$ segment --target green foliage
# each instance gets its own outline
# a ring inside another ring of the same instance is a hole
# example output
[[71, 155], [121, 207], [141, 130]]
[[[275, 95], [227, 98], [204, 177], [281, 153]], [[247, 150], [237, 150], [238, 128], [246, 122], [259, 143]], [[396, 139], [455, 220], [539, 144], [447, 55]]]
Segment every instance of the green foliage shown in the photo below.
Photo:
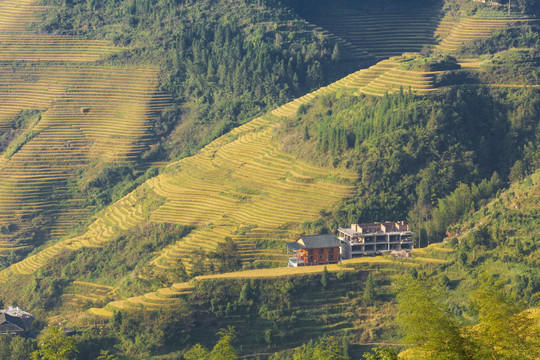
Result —
[[98, 360], [117, 360], [119, 359], [115, 356], [111, 354], [110, 354], [108, 350], [102, 350], [101, 352], [100, 350], [100, 354], [97, 359]]
[[398, 354], [397, 350], [390, 348], [378, 348], [376, 347], [372, 349], [373, 353], [367, 353], [363, 354], [363, 358], [366, 360], [398, 360]]
[[72, 360], [76, 359], [78, 352], [77, 345], [75, 339], [65, 336], [61, 328], [57, 327], [48, 327], [43, 334], [38, 340], [38, 349], [32, 353], [32, 360]]
[[540, 79], [540, 73], [538, 66], [540, 63], [540, 55], [539, 57], [540, 46], [536, 49], [514, 49], [503, 51], [491, 56], [485, 58], [481, 67], [483, 71], [479, 72], [479, 79], [485, 83], [508, 84], [538, 85]]
[[24, 296], [21, 300], [27, 300], [31, 307], [49, 311], [56, 307], [59, 303], [59, 300], [64, 288], [69, 282], [66, 278], [62, 279], [49, 276], [46, 272], [42, 272], [35, 277], [27, 287]]
[[201, 345], [200, 344], [196, 344], [184, 354], [184, 359], [189, 360], [204, 360], [208, 359], [209, 353], [209, 351]]
[[24, 145], [24, 143], [30, 140], [32, 136], [31, 130], [36, 123], [41, 119], [41, 111], [37, 110], [22, 110], [11, 122], [11, 129], [0, 132], [0, 153], [4, 151], [4, 157], [9, 158]]
[[470, 330], [470, 336], [474, 339], [477, 346], [478, 358], [515, 359], [537, 359], [540, 355], [540, 338], [535, 319], [523, 312], [526, 304], [514, 298], [505, 290], [503, 282], [483, 273], [478, 279], [478, 287], [472, 294], [473, 305], [478, 313], [479, 324]]
[[77, 186], [79, 192], [83, 193], [89, 205], [96, 205], [102, 207], [121, 197], [119, 193], [119, 187], [123, 187], [131, 183], [135, 177], [133, 165], [96, 162], [91, 164], [84, 169], [79, 169], [79, 180]]
[[275, 354], [268, 359], [272, 360], [347, 360], [350, 358], [343, 354], [344, 350], [343, 345], [337, 337], [324, 337], [317, 342], [310, 342], [299, 347], [294, 350], [293, 354], [289, 357], [285, 355], [283, 356]]
[[410, 279], [400, 284], [397, 297], [399, 305], [399, 315], [397, 319], [400, 324], [400, 329], [403, 335], [402, 341], [411, 347], [413, 359], [457, 359], [472, 359], [469, 350], [470, 346], [467, 340], [461, 336], [459, 324], [446, 308], [443, 301], [444, 295], [425, 278]]
[[20, 148], [39, 134], [39, 132], [30, 130], [23, 133], [14, 140], [4, 151], [3, 156], [7, 159], [11, 158]]
[[325, 266], [321, 276], [321, 285], [325, 290], [328, 284], [328, 274], [327, 267]]
[[365, 284], [363, 294], [363, 302], [365, 306], [373, 306], [376, 298], [375, 281], [373, 275], [370, 273], [367, 278]]
[[461, 183], [452, 193], [439, 201], [436, 208], [431, 211], [431, 219], [424, 221], [416, 216], [418, 211], [422, 211], [417, 206], [410, 211], [409, 215], [409, 219], [413, 219], [412, 224], [416, 230], [426, 229], [431, 241], [441, 241], [446, 234], [446, 231], [450, 225], [457, 223], [470, 213], [484, 205], [487, 200], [495, 195], [502, 185], [502, 181], [499, 177], [497, 173], [494, 173], [489, 181], [485, 179], [477, 185], [473, 184], [469, 186]]
[[87, 249], [69, 253], [55, 264], [56, 271], [60, 271], [63, 277], [69, 279], [77, 279], [109, 284], [116, 284], [126, 295], [139, 293], [152, 288], [155, 284], [138, 277], [132, 278], [131, 274], [137, 272], [145, 274], [147, 278], [152, 279], [159, 286], [170, 281], [183, 281], [187, 279], [187, 275], [180, 265], [176, 272], [168, 273], [171, 278], [164, 278], [157, 273], [152, 273], [152, 269], [147, 268], [147, 264], [152, 260], [155, 252], [187, 235], [190, 229], [179, 225], [161, 224], [144, 224], [140, 226], [125, 232], [121, 232], [112, 240], [99, 249]]
[[219, 243], [215, 251], [209, 256], [212, 261], [217, 265], [217, 271], [222, 273], [235, 271], [241, 269], [241, 257], [239, 251], [238, 244], [229, 237], [227, 237], [223, 243]]
[[199, 344], [192, 347], [184, 356], [185, 360], [232, 360], [237, 358], [237, 352], [232, 343], [235, 338], [234, 328], [229, 326], [227, 329], [221, 329], [218, 333], [220, 338], [214, 347], [210, 352]]
[[[388, 95], [382, 98], [342, 95], [339, 99], [328, 96], [316, 99], [306, 114], [284, 123], [281, 131], [288, 136], [284, 136], [283, 148], [301, 158], [329, 166], [352, 168], [359, 172], [357, 195], [325, 217], [323, 226], [330, 229], [349, 223], [377, 221], [384, 219], [404, 219], [408, 216], [416, 234], [421, 234], [421, 227], [431, 216], [431, 209], [462, 184], [477, 184], [469, 185], [470, 199], [464, 206], [478, 206], [477, 202], [492, 196], [502, 181], [489, 180], [495, 171], [505, 179], [516, 160], [522, 160], [527, 171], [533, 171], [539, 154], [537, 149], [538, 129], [535, 125], [540, 107], [540, 94], [534, 89], [505, 90], [458, 87], [434, 96], [417, 97], [409, 94]], [[430, 236], [438, 240], [445, 235], [445, 226], [451, 222], [441, 219], [442, 226], [434, 227]], [[470, 208], [456, 209], [455, 217], [465, 215]], [[304, 136], [307, 127], [309, 136]]]
[[167, 310], [151, 313], [144, 311], [134, 311], [116, 314], [109, 322], [107, 333], [117, 339], [117, 343], [114, 347], [122, 357], [128, 359], [149, 357], [152, 354], [156, 354], [168, 348], [186, 346], [187, 335], [186, 334], [193, 326], [193, 315], [189, 310], [189, 305], [179, 299], [174, 307], [174, 311]]
[[18, 336], [8, 336], [2, 335], [0, 338], [0, 360], [27, 360], [31, 358], [31, 355], [34, 350], [34, 345], [31, 340]]
[[451, 56], [447, 55], [443, 56], [423, 57], [419, 56], [407, 58], [400, 64], [398, 68], [400, 69], [412, 71], [420, 71], [425, 72], [436, 71], [455, 70], [460, 68], [460, 66], [455, 58]]
[[503, 282], [483, 273], [475, 280], [475, 289], [470, 295], [473, 309], [478, 315], [476, 323], [466, 326], [462, 326], [455, 315], [450, 310], [445, 300], [446, 294], [428, 278], [410, 279], [400, 283], [397, 296], [400, 314], [398, 320], [402, 326], [403, 340], [409, 347], [404, 358], [409, 359], [518, 359], [538, 359], [540, 339], [537, 321], [524, 311], [524, 303], [512, 297], [505, 288]]

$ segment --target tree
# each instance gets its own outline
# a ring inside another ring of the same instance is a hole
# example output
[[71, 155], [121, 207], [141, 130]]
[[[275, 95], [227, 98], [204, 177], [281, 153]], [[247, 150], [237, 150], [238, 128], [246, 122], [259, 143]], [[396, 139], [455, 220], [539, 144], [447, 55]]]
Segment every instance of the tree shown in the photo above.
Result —
[[513, 166], [510, 171], [509, 178], [510, 182], [516, 182], [522, 180], [525, 176], [526, 172], [523, 164], [521, 160], [517, 160]]
[[215, 253], [212, 254], [212, 256], [216, 261], [218, 268], [219, 272], [229, 272], [237, 270], [241, 268], [241, 258], [238, 246], [239, 245], [229, 237], [227, 237], [224, 243], [220, 243], [217, 248]]
[[71, 360], [76, 359], [78, 352], [75, 339], [65, 336], [62, 329], [58, 327], [48, 327], [45, 331], [42, 337], [38, 341], [38, 349], [32, 353], [32, 360]]
[[413, 279], [417, 279], [419, 275], [417, 270], [416, 267], [412, 267], [409, 272], [411, 276]]
[[477, 288], [472, 294], [472, 300], [480, 322], [468, 330], [469, 334], [476, 342], [480, 358], [491, 358], [499, 360], [508, 359], [540, 359], [540, 334], [534, 319], [524, 312], [526, 304], [511, 297], [510, 293], [504, 288], [504, 283], [487, 274], [482, 274], [478, 279]]
[[370, 306], [374, 303], [376, 295], [375, 288], [375, 282], [372, 274], [370, 273], [367, 278], [364, 289], [363, 296], [363, 302], [365, 306]]
[[100, 353], [99, 358], [98, 356], [97, 360], [117, 360], [119, 359], [115, 356], [111, 354], [110, 354], [108, 350], [101, 350]]
[[331, 57], [332, 61], [339, 62], [341, 59], [341, 52], [339, 47], [337, 43], [336, 43], [333, 49], [332, 55]]
[[251, 298], [251, 292], [250, 283], [248, 282], [246, 282], [242, 287], [239, 297], [239, 298], [238, 302], [241, 304], [245, 304], [249, 302]]
[[236, 359], [238, 355], [236, 349], [232, 345], [232, 341], [234, 340], [235, 336], [234, 328], [230, 326], [226, 329], [221, 329], [218, 333], [220, 338], [212, 350], [212, 352], [199, 344], [194, 345], [193, 347], [184, 354], [184, 359], [189, 360], [231, 360]]
[[408, 353], [410, 359], [451, 360], [467, 360], [472, 359], [469, 341], [461, 335], [458, 322], [443, 301], [444, 296], [432, 282], [423, 277], [417, 279], [409, 278], [398, 285], [398, 295], [397, 295], [399, 314], [397, 318], [404, 336], [401, 341], [410, 346]]
[[32, 357], [33, 345], [31, 340], [20, 337], [15, 337], [11, 339], [10, 347], [11, 349], [11, 355], [10, 360], [26, 360]]
[[[349, 360], [348, 356], [344, 354], [345, 350], [341, 341], [334, 337], [324, 337], [319, 342], [315, 343], [312, 341], [295, 349], [291, 357], [287, 357], [284, 359], [301, 360]], [[280, 355], [276, 353], [268, 359], [273, 360], [279, 360], [283, 359]]]
[[390, 348], [378, 348], [376, 347], [372, 349], [373, 353], [364, 353], [362, 357], [366, 360], [398, 360], [398, 354], [397, 350]]
[[236, 349], [232, 346], [232, 342], [236, 336], [233, 327], [230, 326], [226, 329], [221, 329], [217, 334], [221, 336], [219, 340], [210, 353], [210, 360], [231, 360], [236, 359], [238, 355]]
[[196, 344], [189, 350], [184, 354], [184, 359], [189, 360], [204, 360], [208, 359], [209, 351], [204, 347], [199, 344]]
[[327, 280], [328, 275], [328, 271], [326, 266], [325, 266], [322, 273], [321, 280], [321, 285], [325, 290], [328, 284], [328, 278]]

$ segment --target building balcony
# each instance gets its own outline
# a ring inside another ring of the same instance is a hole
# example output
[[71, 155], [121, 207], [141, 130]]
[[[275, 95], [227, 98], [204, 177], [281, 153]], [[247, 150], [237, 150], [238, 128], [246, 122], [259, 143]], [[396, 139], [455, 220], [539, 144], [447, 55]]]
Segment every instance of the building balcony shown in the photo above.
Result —
[[308, 264], [303, 260], [302, 259], [293, 257], [294, 258], [289, 258], [288, 265], [289, 267], [293, 267], [304, 266]]

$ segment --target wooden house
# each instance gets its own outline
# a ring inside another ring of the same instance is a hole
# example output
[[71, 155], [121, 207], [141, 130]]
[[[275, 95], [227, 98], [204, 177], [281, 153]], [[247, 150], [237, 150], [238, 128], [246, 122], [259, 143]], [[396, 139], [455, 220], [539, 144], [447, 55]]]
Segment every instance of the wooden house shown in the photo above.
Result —
[[0, 334], [7, 335], [7, 334], [12, 335], [25, 336], [31, 325], [33, 321], [34, 317], [30, 314], [17, 308], [14, 308], [10, 306], [8, 310], [0, 310]]
[[336, 236], [332, 234], [320, 234], [322, 235], [301, 236], [297, 241], [288, 243], [287, 244], [288, 256], [293, 255], [289, 259], [289, 266], [295, 267], [299, 266], [314, 265], [337, 263], [339, 260], [339, 242]]
[[23, 336], [27, 333], [23, 323], [22, 319], [18, 317], [7, 314], [2, 312], [0, 315], [0, 333], [6, 335], [8, 334], [13, 335]]

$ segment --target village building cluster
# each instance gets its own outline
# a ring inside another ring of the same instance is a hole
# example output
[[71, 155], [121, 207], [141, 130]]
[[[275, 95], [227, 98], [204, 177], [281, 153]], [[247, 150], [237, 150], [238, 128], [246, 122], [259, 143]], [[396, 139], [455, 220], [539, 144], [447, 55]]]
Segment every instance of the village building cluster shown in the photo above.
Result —
[[336, 263], [343, 259], [349, 259], [358, 257], [379, 255], [385, 253], [391, 253], [408, 254], [413, 248], [412, 232], [404, 221], [391, 222], [360, 224], [353, 224], [348, 228], [338, 228], [337, 235], [331, 234], [326, 234], [306, 236], [301, 236], [297, 241], [286, 244], [289, 257], [288, 265], [293, 267], [309, 265], [319, 265]]

